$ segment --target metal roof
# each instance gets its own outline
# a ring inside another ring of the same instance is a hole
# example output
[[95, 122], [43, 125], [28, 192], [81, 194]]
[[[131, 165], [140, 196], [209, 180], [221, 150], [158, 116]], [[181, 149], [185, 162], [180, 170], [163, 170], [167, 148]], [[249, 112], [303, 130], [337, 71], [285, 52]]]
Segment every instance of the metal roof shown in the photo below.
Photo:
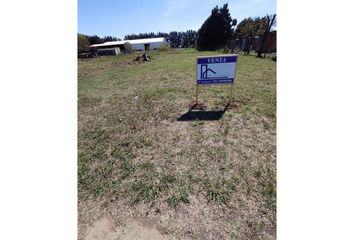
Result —
[[122, 45], [127, 42], [131, 43], [132, 44], [141, 44], [157, 42], [166, 42], [165, 38], [161, 37], [162, 38], [157, 38], [139, 39], [129, 40], [117, 41], [113, 41], [107, 42], [100, 44], [94, 44], [89, 47], [100, 47], [107, 46]]

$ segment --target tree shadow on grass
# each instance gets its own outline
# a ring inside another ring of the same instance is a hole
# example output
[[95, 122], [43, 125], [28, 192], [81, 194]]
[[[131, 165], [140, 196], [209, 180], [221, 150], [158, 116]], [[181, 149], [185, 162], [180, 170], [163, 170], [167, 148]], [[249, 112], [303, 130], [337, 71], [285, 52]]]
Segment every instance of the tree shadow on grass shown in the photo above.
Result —
[[177, 117], [177, 121], [216, 121], [221, 119], [223, 115], [226, 111], [229, 105], [228, 103], [222, 111], [193, 111], [194, 107], [194, 106], [190, 108], [188, 112], [182, 115], [178, 118]]

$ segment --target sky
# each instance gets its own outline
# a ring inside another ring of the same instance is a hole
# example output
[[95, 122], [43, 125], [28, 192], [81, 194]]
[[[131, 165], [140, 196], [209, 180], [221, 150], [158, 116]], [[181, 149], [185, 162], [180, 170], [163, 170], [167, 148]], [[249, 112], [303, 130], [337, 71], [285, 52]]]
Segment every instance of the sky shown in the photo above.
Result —
[[86, 35], [111, 36], [117, 37], [123, 39], [125, 35], [135, 33], [157, 32], [184, 31], [191, 29], [197, 31], [210, 14], [212, 9], [217, 5], [221, 7], [224, 3], [228, 3], [230, 12], [232, 18], [236, 18], [239, 22], [248, 17], [259, 17], [276, 13], [276, 0], [231, 0], [233, 1], [218, 0], [144, 0], [78, 0], [78, 32]]

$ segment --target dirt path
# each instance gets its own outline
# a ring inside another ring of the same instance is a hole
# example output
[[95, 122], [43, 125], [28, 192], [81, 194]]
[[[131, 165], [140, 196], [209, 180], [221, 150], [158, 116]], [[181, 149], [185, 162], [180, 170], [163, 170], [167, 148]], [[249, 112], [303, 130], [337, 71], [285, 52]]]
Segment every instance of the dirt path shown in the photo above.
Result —
[[93, 225], [88, 228], [85, 235], [84, 240], [158, 240], [163, 239], [162, 234], [152, 227], [142, 224], [137, 221], [131, 221], [126, 224], [122, 226], [116, 225], [113, 220], [106, 216], [103, 216], [94, 222]]

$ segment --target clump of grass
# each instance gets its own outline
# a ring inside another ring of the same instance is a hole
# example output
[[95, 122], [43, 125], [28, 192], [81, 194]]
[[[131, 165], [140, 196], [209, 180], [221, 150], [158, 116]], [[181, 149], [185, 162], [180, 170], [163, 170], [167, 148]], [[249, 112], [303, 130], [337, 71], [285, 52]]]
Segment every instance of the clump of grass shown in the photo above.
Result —
[[235, 186], [232, 182], [222, 178], [210, 179], [208, 176], [204, 181], [204, 185], [207, 191], [207, 197], [209, 201], [212, 201], [218, 204], [226, 204], [226, 203], [229, 199], [231, 193], [235, 190]]
[[169, 45], [165, 44], [162, 44], [158, 49], [159, 52], [163, 52], [170, 51], [170, 49], [171, 49]]
[[270, 181], [267, 181], [263, 187], [263, 192], [262, 192], [266, 200], [265, 202], [265, 206], [268, 208], [272, 210], [275, 210], [276, 208], [276, 189], [275, 184]]
[[140, 164], [140, 168], [149, 171], [154, 169], [154, 164], [150, 161], [144, 161], [144, 162]]
[[177, 205], [181, 202], [185, 203], [189, 203], [188, 194], [187, 192], [176, 192], [178, 193], [174, 193], [168, 198], [168, 202], [171, 207], [176, 208]]
[[160, 194], [169, 190], [176, 180], [176, 177], [172, 175], [156, 172], [156, 171], [151, 163], [145, 161], [140, 167], [143, 172], [136, 181], [132, 183], [132, 187], [131, 188], [134, 194], [132, 201], [133, 204], [135, 204], [145, 200], [152, 201], [156, 199]]
[[134, 204], [144, 200], [152, 201], [152, 200], [156, 199], [159, 193], [162, 189], [160, 183], [156, 180], [152, 180], [151, 178], [147, 178], [147, 179], [136, 181], [138, 182], [133, 183], [132, 187], [132, 191], [136, 193], [135, 194], [133, 202]]
[[186, 180], [181, 180], [177, 182], [177, 186], [176, 188], [172, 190], [172, 192], [167, 200], [169, 205], [174, 208], [176, 208], [178, 204], [182, 202], [185, 203], [189, 203], [189, 196], [191, 189], [191, 188], [188, 181], [187, 183]]
[[120, 179], [125, 179], [131, 175], [135, 170], [134, 166], [133, 165], [131, 160], [123, 160], [119, 169], [120, 175]]

